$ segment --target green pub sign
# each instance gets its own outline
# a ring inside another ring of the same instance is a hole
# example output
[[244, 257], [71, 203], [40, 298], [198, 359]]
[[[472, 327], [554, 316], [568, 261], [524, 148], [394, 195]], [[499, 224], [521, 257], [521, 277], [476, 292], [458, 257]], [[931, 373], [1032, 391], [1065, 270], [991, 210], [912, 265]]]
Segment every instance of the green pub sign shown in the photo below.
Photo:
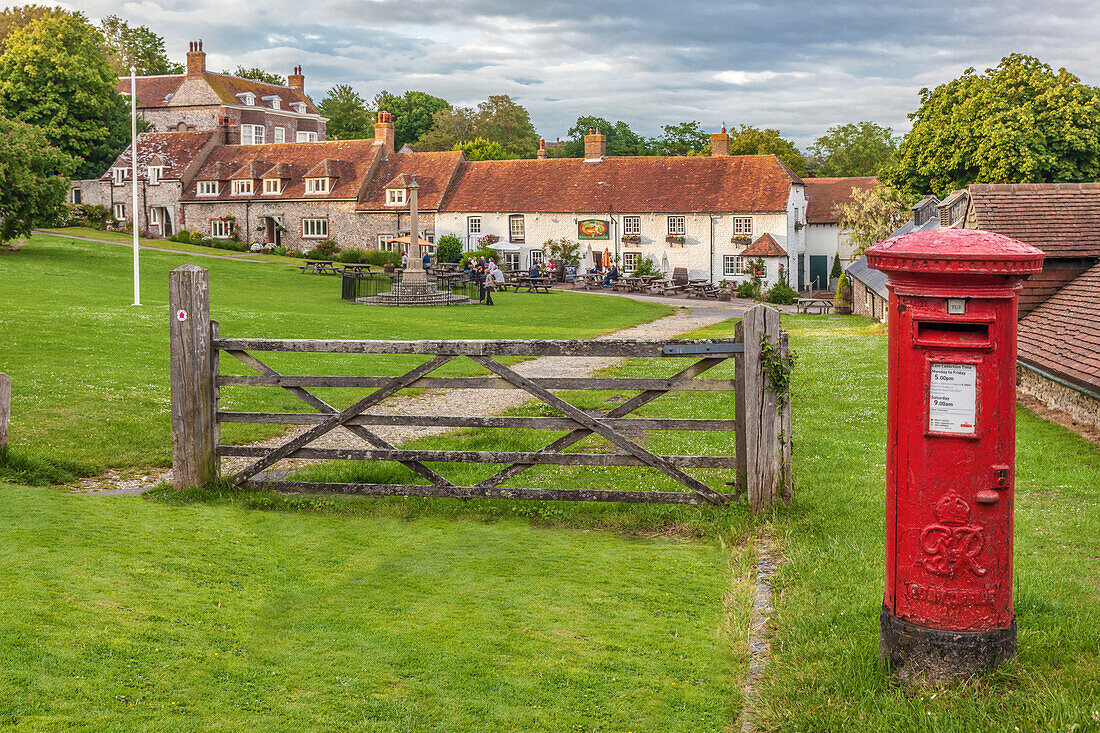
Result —
[[609, 224], [608, 220], [592, 219], [578, 220], [578, 238], [581, 240], [605, 240], [609, 239]]

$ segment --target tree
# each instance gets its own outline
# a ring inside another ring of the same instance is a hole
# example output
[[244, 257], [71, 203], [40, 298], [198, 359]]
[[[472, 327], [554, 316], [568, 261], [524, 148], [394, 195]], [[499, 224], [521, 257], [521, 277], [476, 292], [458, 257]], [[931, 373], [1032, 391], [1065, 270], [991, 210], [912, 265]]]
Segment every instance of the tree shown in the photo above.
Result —
[[452, 149], [464, 151], [466, 160], [474, 161], [485, 160], [504, 160], [510, 157], [507, 152], [501, 144], [497, 142], [488, 140], [482, 137], [478, 137], [471, 140], [457, 145]]
[[253, 80], [277, 86], [287, 86], [287, 81], [285, 77], [272, 73], [258, 67], [245, 68], [239, 65], [235, 71], [223, 71], [224, 74]]
[[471, 108], [450, 107], [437, 111], [433, 116], [433, 124], [431, 129], [415, 142], [417, 149], [430, 151], [451, 150], [456, 146], [471, 139], [475, 136], [477, 124], [476, 111]]
[[656, 149], [660, 155], [680, 156], [701, 154], [708, 145], [710, 140], [709, 136], [702, 128], [698, 120], [670, 125], [662, 125], [663, 135], [654, 141]]
[[128, 144], [130, 123], [127, 100], [116, 92], [116, 78], [106, 61], [106, 52], [100, 32], [76, 16], [45, 16], [11, 35], [0, 59], [0, 113], [14, 119], [39, 126], [49, 143], [63, 152], [83, 159], [75, 174], [81, 177], [99, 176]]
[[872, 189], [862, 189], [853, 187], [849, 201], [835, 205], [833, 212], [837, 217], [841, 229], [849, 231], [849, 241], [855, 245], [855, 253], [858, 257], [870, 246], [885, 239], [910, 218], [911, 213], [900, 191], [888, 185], [880, 185]]
[[387, 111], [391, 113], [395, 136], [395, 147], [399, 149], [406, 144], [413, 144], [432, 128], [434, 114], [451, 106], [447, 101], [420, 91], [406, 91], [403, 96], [396, 96], [384, 90], [375, 95], [371, 117], [377, 119], [377, 111]]
[[821, 161], [816, 173], [822, 176], [876, 176], [882, 167], [891, 161], [897, 149], [897, 144], [890, 128], [881, 126], [869, 121], [832, 126], [824, 136], [818, 138], [810, 148], [810, 153]]
[[534, 158], [538, 145], [538, 136], [531, 122], [527, 110], [513, 101], [508, 95], [492, 95], [476, 109], [447, 107], [434, 113], [432, 127], [415, 145], [420, 150], [448, 150], [479, 137], [498, 143], [505, 149], [508, 158]]
[[34, 227], [50, 222], [63, 210], [71, 173], [75, 170], [77, 161], [49, 144], [43, 132], [34, 126], [0, 116], [0, 139], [4, 139], [4, 145], [0, 146], [0, 245], [18, 236], [28, 235]]
[[35, 21], [43, 17], [74, 16], [86, 21], [86, 17], [80, 12], [71, 12], [59, 7], [51, 7], [34, 4], [7, 7], [0, 11], [0, 53], [2, 53], [7, 39], [12, 33], [25, 27]]
[[1062, 68], [1056, 74], [1051, 67], [1030, 56], [1015, 54], [1003, 58], [997, 66], [979, 74], [969, 67], [963, 75], [932, 90], [921, 89], [919, 109], [908, 116], [914, 123], [899, 145], [896, 161], [883, 170], [884, 177], [912, 197], [932, 193], [940, 196], [971, 183], [1056, 182], [1094, 181], [1100, 178], [1100, 93]]
[[365, 139], [373, 136], [372, 119], [366, 108], [364, 99], [348, 85], [342, 84], [332, 87], [317, 107], [322, 115], [328, 118], [326, 134], [329, 139]]
[[451, 262], [459, 262], [462, 256], [462, 244], [460, 239], [451, 233], [438, 238], [436, 251], [437, 261], [442, 263]]
[[185, 70], [182, 64], [170, 61], [167, 57], [163, 38], [144, 26], [134, 26], [114, 15], [109, 15], [101, 21], [100, 26], [108, 51], [108, 60], [113, 71], [118, 77], [129, 76], [131, 66], [135, 66], [138, 75], [180, 74]]
[[761, 129], [746, 125], [742, 125], [735, 129], [730, 129], [729, 151], [731, 155], [775, 155], [800, 176], [805, 174], [805, 158], [793, 143], [781, 137], [779, 130], [772, 128]]
[[647, 139], [633, 131], [626, 122], [618, 121], [613, 124], [604, 118], [593, 116], [581, 116], [568, 132], [570, 138], [559, 152], [554, 152], [554, 157], [569, 157], [578, 158], [584, 156], [584, 136], [592, 129], [602, 132], [606, 139], [606, 154], [610, 156], [639, 156], [652, 154], [652, 146]]

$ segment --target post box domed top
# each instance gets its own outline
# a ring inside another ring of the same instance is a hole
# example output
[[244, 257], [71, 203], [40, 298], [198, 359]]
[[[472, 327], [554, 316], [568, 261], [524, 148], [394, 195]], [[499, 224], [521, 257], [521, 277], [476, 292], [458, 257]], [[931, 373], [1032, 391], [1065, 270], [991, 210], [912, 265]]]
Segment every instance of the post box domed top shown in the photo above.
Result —
[[1022, 276], [1041, 271], [1045, 255], [1041, 250], [1015, 239], [983, 230], [945, 228], [920, 231], [891, 238], [870, 247], [866, 252], [868, 266], [886, 272], [939, 273], [945, 274]]

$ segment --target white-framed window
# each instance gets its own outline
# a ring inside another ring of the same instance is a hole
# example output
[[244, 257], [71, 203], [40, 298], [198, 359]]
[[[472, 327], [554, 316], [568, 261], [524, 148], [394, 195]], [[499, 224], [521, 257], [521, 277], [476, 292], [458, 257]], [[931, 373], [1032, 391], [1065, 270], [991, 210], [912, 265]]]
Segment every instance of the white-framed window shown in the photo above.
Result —
[[396, 251], [399, 249], [399, 245], [394, 243], [390, 240], [394, 239], [394, 235], [390, 234], [378, 234], [378, 249], [388, 251]]
[[273, 129], [273, 143], [284, 143], [286, 138], [286, 128], [277, 125]]
[[270, 108], [274, 110], [278, 110], [281, 109], [281, 98], [275, 95], [271, 95], [263, 98], [264, 100], [269, 102]]
[[625, 216], [623, 219], [623, 235], [641, 235], [641, 216]]
[[290, 105], [293, 110], [299, 114], [306, 114], [306, 104], [303, 102], [292, 102]]
[[519, 268], [520, 257], [518, 252], [504, 252], [502, 259], [502, 264], [505, 270], [518, 270]]
[[328, 237], [328, 226], [329, 222], [327, 218], [303, 218], [301, 222], [303, 238], [317, 238], [319, 239]]
[[112, 180], [114, 186], [120, 186], [124, 185], [127, 173], [127, 169], [122, 167], [116, 167], [112, 169]]
[[163, 175], [164, 167], [162, 166], [151, 166], [147, 168], [148, 185], [159, 185], [160, 180]]
[[298, 131], [296, 134], [296, 142], [317, 142], [317, 133], [310, 131]]
[[480, 235], [482, 231], [482, 218], [479, 216], [470, 216], [467, 220], [468, 235], [473, 236]]
[[668, 235], [685, 235], [685, 216], [668, 216]]
[[386, 206], [402, 205], [406, 203], [406, 189], [400, 188], [398, 189], [386, 189]]
[[523, 215], [509, 215], [509, 237], [511, 242], [524, 242], [525, 236], [525, 220]]
[[212, 219], [210, 222], [210, 229], [211, 237], [219, 239], [226, 239], [230, 237], [232, 232], [231, 222], [218, 219]]
[[149, 208], [148, 217], [148, 224], [151, 226], [160, 226], [160, 209], [156, 207]]
[[261, 145], [265, 143], [265, 137], [266, 129], [264, 125], [241, 124], [241, 145]]
[[281, 193], [281, 179], [263, 179], [263, 194], [268, 195]]
[[253, 192], [253, 179], [239, 179], [232, 181], [232, 195], [251, 195]]
[[[749, 264], [753, 258], [741, 256], [724, 256], [724, 267], [727, 275], [731, 274], [736, 275], [751, 275]], [[734, 272], [729, 272], [729, 265], [727, 261], [731, 257], [735, 259], [734, 266]], [[763, 277], [767, 277], [767, 266], [765, 263], [761, 269], [761, 273]]]
[[530, 253], [530, 262], [529, 267], [542, 262], [543, 258], [543, 250], [532, 250]]
[[306, 194], [317, 194], [329, 192], [329, 178], [325, 177], [326, 178], [306, 178]]
[[112, 209], [113, 215], [115, 219], [120, 221], [125, 220], [126, 216], [126, 211], [125, 204], [119, 203], [114, 203]]
[[733, 255], [723, 255], [723, 277], [730, 277], [742, 274], [740, 268], [740, 262], [743, 258]]
[[237, 95], [238, 99], [240, 99], [243, 104], [247, 106], [251, 106], [255, 105], [255, 95], [251, 92], [245, 92]]
[[633, 272], [638, 266], [640, 259], [640, 253], [636, 252], [623, 252], [623, 272]]
[[734, 217], [733, 222], [733, 232], [734, 236], [743, 237], [751, 237], [752, 233], [752, 217]]
[[219, 192], [219, 185], [217, 181], [205, 180], [198, 182], [197, 191], [197, 195], [204, 196], [208, 196], [217, 195]]
[[76, 204], [82, 204], [82, 190], [78, 188], [74, 188], [71, 192], [71, 203]]

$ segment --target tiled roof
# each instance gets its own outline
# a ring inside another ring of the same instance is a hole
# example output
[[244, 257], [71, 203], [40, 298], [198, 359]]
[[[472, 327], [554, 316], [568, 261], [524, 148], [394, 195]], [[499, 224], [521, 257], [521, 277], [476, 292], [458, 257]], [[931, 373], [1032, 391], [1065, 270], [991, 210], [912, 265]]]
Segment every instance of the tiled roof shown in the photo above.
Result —
[[304, 174], [306, 178], [312, 178], [325, 177], [330, 178], [339, 177], [343, 168], [342, 162], [331, 158], [325, 158]]
[[[218, 131], [210, 130], [195, 132], [143, 133], [138, 136], [138, 180], [145, 180], [147, 176], [146, 169], [148, 165], [162, 165], [164, 169], [161, 179], [179, 179], [190, 164]], [[110, 167], [124, 167], [129, 169], [131, 162], [130, 147], [123, 151]], [[100, 179], [105, 180], [112, 176], [109, 168]]]
[[973, 184], [969, 189], [971, 201], [975, 211], [977, 228], [989, 230], [1018, 239], [1041, 249], [1051, 257], [1100, 257], [1100, 183], [1068, 183], [1040, 184]]
[[239, 167], [230, 177], [231, 180], [236, 179], [258, 179], [262, 177], [263, 173], [271, 167], [269, 163], [253, 160]]
[[786, 257], [787, 253], [783, 247], [773, 238], [771, 234], [765, 233], [759, 237], [746, 249], [740, 253], [741, 256], [756, 257]]
[[873, 175], [864, 177], [827, 177], [803, 179], [807, 198], [806, 223], [836, 223], [838, 219], [833, 210], [837, 203], [848, 203], [853, 188], [871, 190], [880, 183]]
[[291, 177], [291, 167], [285, 163], [276, 163], [261, 175], [261, 178], [271, 178], [286, 179]]
[[889, 296], [886, 285], [887, 279], [886, 273], [868, 266], [866, 257], [862, 257], [852, 262], [845, 272], [849, 278], [857, 280], [884, 299], [888, 300]]
[[415, 176], [418, 187], [418, 206], [421, 211], [439, 209], [441, 200], [451, 185], [463, 156], [459, 150], [445, 152], [397, 153], [390, 156], [380, 167], [357, 210], [364, 211], [391, 210], [395, 208], [407, 208], [407, 203], [401, 207], [385, 206], [385, 190], [397, 179]]
[[1088, 390], [1100, 398], [1100, 263], [1072, 281], [1019, 322], [1018, 341], [1018, 358], [1026, 363], [1052, 373]]
[[592, 164], [581, 159], [520, 160], [463, 162], [452, 189], [443, 203], [442, 211], [509, 212], [629, 212], [652, 213], [712, 212], [785, 212], [792, 184], [801, 181], [773, 155], [754, 156], [668, 157], [608, 157]]
[[[250, 91], [259, 99], [272, 96], [279, 96], [282, 102], [282, 111], [293, 111], [290, 105], [297, 102], [305, 102], [307, 113], [317, 115], [321, 114], [305, 95], [290, 87], [273, 85], [253, 80], [205, 71], [202, 77], [225, 104], [239, 105], [242, 101], [236, 96]], [[171, 97], [187, 77], [185, 74], [159, 76], [137, 77], [137, 97], [139, 107], [164, 107], [169, 105]], [[130, 77], [121, 77], [118, 82], [117, 89], [119, 93], [129, 94], [131, 87]], [[263, 109], [271, 109], [263, 105]]]
[[[269, 200], [304, 198], [312, 199], [355, 199], [377, 156], [381, 154], [381, 146], [375, 146], [372, 139], [298, 143], [286, 143], [262, 145], [237, 145], [223, 146], [214, 150], [196, 176], [195, 180], [224, 180], [229, 176], [256, 163], [255, 177], [261, 177], [274, 166], [281, 164], [288, 180], [281, 193], [264, 195], [257, 192], [253, 197]], [[340, 175], [336, 177], [330, 191], [324, 194], [305, 194], [305, 174], [327, 159], [331, 159], [333, 168], [338, 168]], [[181, 198], [188, 201], [240, 200], [248, 197], [232, 196], [228, 186], [223, 186], [218, 196], [195, 196], [196, 184], [192, 184]]]

